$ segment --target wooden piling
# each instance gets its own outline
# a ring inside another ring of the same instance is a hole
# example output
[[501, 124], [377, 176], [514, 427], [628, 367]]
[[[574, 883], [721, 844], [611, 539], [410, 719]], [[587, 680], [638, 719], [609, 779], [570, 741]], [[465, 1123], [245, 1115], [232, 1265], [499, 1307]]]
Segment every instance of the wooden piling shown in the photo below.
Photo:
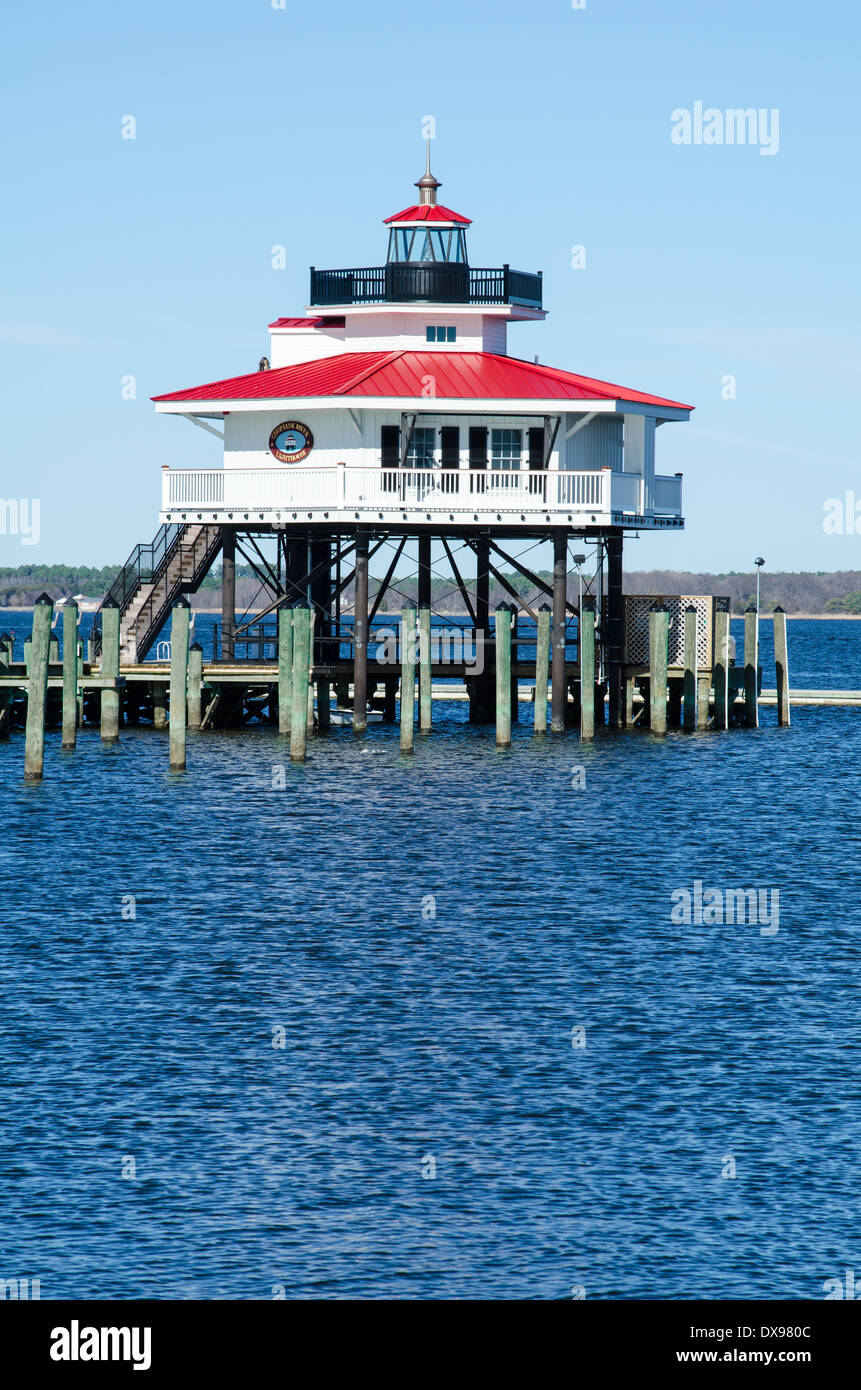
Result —
[[429, 607], [421, 607], [418, 611], [418, 649], [419, 671], [419, 727], [424, 733], [432, 728], [431, 612]]
[[414, 751], [416, 627], [416, 610], [408, 605], [401, 609], [401, 678], [400, 701], [400, 750], [404, 753], [410, 753]]
[[590, 740], [594, 737], [595, 727], [595, 634], [596, 614], [595, 599], [586, 595], [583, 599], [579, 622], [578, 648], [580, 671], [580, 727], [581, 739]]
[[155, 729], [164, 730], [167, 726], [167, 701], [166, 688], [163, 681], [154, 682], [150, 685], [153, 707], [153, 723]]
[[196, 641], [190, 646], [188, 661], [188, 716], [187, 720], [188, 728], [192, 730], [199, 730], [202, 722], [203, 651], [202, 646]]
[[222, 532], [222, 584], [221, 588], [222, 612], [221, 659], [224, 662], [233, 662], [235, 657], [235, 640], [234, 635], [236, 623], [235, 572], [236, 528], [224, 528]]
[[355, 560], [354, 664], [353, 683], [353, 733], [363, 733], [367, 727], [367, 655], [368, 633], [368, 562], [369, 540], [366, 528], [360, 526], [357, 530]]
[[683, 694], [684, 704], [684, 729], [693, 730], [697, 723], [697, 669], [697, 608], [693, 605], [688, 605], [685, 610], [684, 639], [684, 661], [685, 665]]
[[655, 604], [651, 609], [649, 622], [650, 636], [649, 646], [650, 666], [650, 727], [653, 733], [666, 733], [667, 727], [669, 610]]
[[78, 606], [74, 600], [69, 600], [63, 607], [63, 679], [62, 702], [62, 750], [75, 750], [78, 718]]
[[[0, 739], [7, 740], [9, 731], [9, 710], [12, 698], [12, 690], [8, 689], [0, 689]], [[12, 656], [12, 639], [8, 633], [2, 633], [0, 637], [0, 675], [8, 674]]]
[[634, 721], [634, 698], [636, 682], [634, 676], [626, 676], [624, 680], [624, 723], [626, 728], [632, 728]]
[[280, 735], [290, 734], [292, 706], [293, 613], [291, 608], [283, 604], [278, 611], [278, 725]]
[[699, 674], [697, 678], [697, 702], [696, 729], [701, 730], [708, 728], [709, 716], [709, 705], [711, 682], [709, 675]]
[[753, 728], [758, 727], [758, 614], [754, 605], [750, 605], [745, 613], [744, 644], [744, 718], [746, 727]]
[[774, 625], [774, 644], [776, 675], [778, 722], [781, 727], [790, 727], [790, 699], [786, 615], [782, 607], [777, 606], [774, 611], [773, 617]]
[[328, 730], [331, 726], [331, 684], [328, 677], [321, 676], [316, 679], [317, 705], [317, 730]]
[[172, 606], [171, 637], [169, 729], [169, 766], [171, 770], [183, 770], [186, 766], [186, 736], [188, 685], [190, 609], [188, 598], [182, 597]]
[[120, 662], [120, 613], [115, 601], [107, 601], [101, 610], [102, 624], [102, 640], [100, 669], [102, 677], [112, 678], [118, 683], [112, 688], [103, 688], [101, 692], [101, 709], [100, 718], [102, 743], [116, 743], [119, 738], [120, 708], [121, 693], [119, 688]]
[[43, 593], [35, 603], [34, 610], [27, 691], [27, 706], [25, 736], [25, 782], [36, 782], [42, 780], [44, 756], [44, 727], [47, 698], [48, 668], [53, 610], [53, 603], [50, 597]]
[[290, 742], [290, 758], [295, 761], [304, 761], [306, 757], [308, 715], [308, 688], [310, 665], [310, 610], [306, 600], [300, 600], [293, 607], [293, 635], [292, 700]]
[[550, 642], [550, 607], [545, 603], [538, 609], [536, 651], [534, 718], [534, 730], [538, 733], [547, 733], [547, 701]]
[[565, 731], [565, 709], [567, 696], [565, 674], [565, 656], [567, 611], [566, 607], [567, 573], [567, 529], [557, 527], [554, 531], [554, 556], [553, 579], [551, 705], [551, 731], [557, 734]]
[[511, 741], [511, 658], [512, 612], [508, 605], [503, 603], [496, 608], [495, 619], [496, 720], [496, 742], [498, 746], [509, 746]]
[[728, 726], [728, 688], [730, 661], [730, 612], [725, 608], [716, 607], [714, 614], [714, 646], [713, 669], [714, 706], [714, 729], [725, 730]]
[[512, 602], [509, 606], [511, 617], [511, 686], [510, 707], [512, 724], [519, 722], [519, 681], [516, 672], [516, 666], [519, 654], [518, 645], [518, 606]]

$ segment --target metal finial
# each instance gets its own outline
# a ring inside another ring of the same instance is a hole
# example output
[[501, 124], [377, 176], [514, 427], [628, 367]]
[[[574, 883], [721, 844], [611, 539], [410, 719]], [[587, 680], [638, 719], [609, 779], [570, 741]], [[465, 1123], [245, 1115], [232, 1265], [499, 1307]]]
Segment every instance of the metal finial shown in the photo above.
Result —
[[419, 190], [419, 205], [435, 205], [437, 201], [436, 190], [443, 185], [432, 175], [430, 167], [430, 140], [429, 136], [426, 140], [426, 171], [422, 178], [416, 182], [416, 186]]

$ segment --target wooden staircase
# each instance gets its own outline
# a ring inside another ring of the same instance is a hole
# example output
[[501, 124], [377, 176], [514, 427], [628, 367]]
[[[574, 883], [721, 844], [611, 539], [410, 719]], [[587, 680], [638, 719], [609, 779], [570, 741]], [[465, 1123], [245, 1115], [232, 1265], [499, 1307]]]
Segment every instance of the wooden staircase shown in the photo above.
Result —
[[[142, 661], [167, 620], [172, 606], [181, 595], [195, 592], [208, 572], [223, 543], [222, 527], [208, 525], [174, 525], [162, 527], [151, 545], [137, 546], [100, 606], [115, 605], [120, 608], [120, 659], [125, 664], [135, 664]], [[100, 646], [100, 636], [97, 640], [97, 652]]]

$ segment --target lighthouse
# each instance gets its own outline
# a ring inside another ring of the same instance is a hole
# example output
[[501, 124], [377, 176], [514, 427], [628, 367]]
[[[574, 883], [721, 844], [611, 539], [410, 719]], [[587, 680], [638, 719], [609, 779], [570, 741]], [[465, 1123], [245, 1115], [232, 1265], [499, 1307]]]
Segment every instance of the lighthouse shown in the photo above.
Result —
[[[283, 603], [305, 596], [315, 609], [317, 641], [336, 628], [337, 590], [350, 563], [357, 589], [356, 631], [367, 627], [367, 565], [375, 549], [417, 547], [419, 604], [430, 604], [432, 544], [446, 559], [479, 630], [489, 632], [488, 575], [520, 566], [507, 547], [516, 541], [549, 541], [554, 554], [553, 606], [559, 622], [570, 608], [565, 589], [571, 551], [594, 545], [606, 577], [598, 621], [611, 724], [621, 721], [622, 551], [625, 533], [683, 528], [682, 477], [657, 473], [654, 450], [659, 426], [689, 419], [691, 406], [516, 356], [517, 324], [545, 319], [542, 272], [473, 264], [469, 247], [472, 220], [440, 201], [441, 184], [431, 171], [429, 149], [414, 201], [384, 218], [385, 262], [374, 266], [311, 267], [305, 314], [275, 318], [268, 326], [270, 347], [260, 369], [153, 397], [158, 414], [184, 416], [222, 438], [222, 457], [212, 469], [163, 469], [161, 516], [167, 549], [180, 541], [192, 558], [185, 589], [223, 552], [224, 656], [232, 657], [234, 555], [248, 555], [261, 536], [277, 538], [278, 563], [273, 573]], [[124, 646], [139, 656], [160, 616], [152, 601], [143, 619], [124, 618]], [[475, 557], [475, 600], [469, 601], [454, 549]], [[566, 697], [564, 665], [554, 662], [553, 721], [558, 724]], [[363, 699], [367, 680], [357, 672], [358, 699]], [[478, 697], [472, 715], [482, 717]]]

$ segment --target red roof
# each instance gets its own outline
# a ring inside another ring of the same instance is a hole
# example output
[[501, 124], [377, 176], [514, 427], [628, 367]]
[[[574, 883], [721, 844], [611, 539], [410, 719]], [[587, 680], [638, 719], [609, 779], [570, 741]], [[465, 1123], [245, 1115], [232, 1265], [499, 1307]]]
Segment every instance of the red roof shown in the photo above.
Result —
[[315, 327], [323, 324], [323, 319], [319, 317], [314, 318], [304, 317], [283, 317], [274, 321], [267, 326], [270, 328], [288, 328]]
[[694, 407], [551, 367], [486, 352], [382, 350], [339, 353], [334, 357], [243, 375], [152, 398], [155, 402], [182, 402], [342, 396], [419, 398], [426, 392], [428, 378], [433, 378], [436, 397], [444, 399], [523, 399], [547, 401], [616, 400], [689, 411]]
[[421, 222], [452, 223], [466, 226], [471, 225], [471, 220], [441, 205], [420, 204], [410, 206], [399, 213], [384, 219], [384, 224]]

